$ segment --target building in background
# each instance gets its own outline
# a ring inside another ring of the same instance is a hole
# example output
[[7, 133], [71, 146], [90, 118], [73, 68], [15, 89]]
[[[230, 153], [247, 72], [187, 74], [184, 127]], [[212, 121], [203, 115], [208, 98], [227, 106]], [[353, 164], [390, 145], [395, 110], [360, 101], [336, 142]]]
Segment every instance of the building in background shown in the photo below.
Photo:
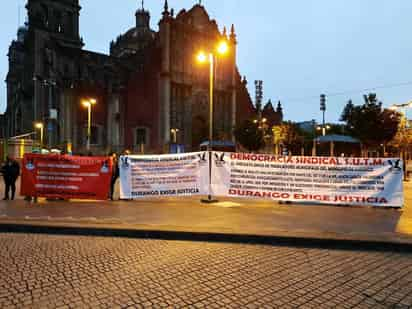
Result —
[[[109, 55], [84, 50], [79, 30], [79, 17], [81, 8], [78, 0], [27, 0], [28, 21], [25, 26], [18, 29], [17, 39], [12, 42], [9, 49], [9, 71], [7, 77], [7, 107], [5, 115], [5, 136], [10, 137], [34, 131], [33, 125], [36, 121], [44, 123], [44, 140], [46, 146], [63, 148], [70, 143], [75, 152], [85, 152], [88, 122], [87, 110], [80, 104], [83, 99], [94, 98], [98, 102], [92, 107], [91, 138], [92, 151], [98, 153], [128, 149], [137, 152], [159, 153], [168, 151], [172, 133], [177, 135], [172, 137], [187, 150], [198, 150], [201, 143], [207, 139], [209, 123], [209, 75], [208, 66], [201, 66], [195, 62], [195, 54], [200, 48], [211, 49], [217, 41], [224, 39], [228, 41], [230, 52], [225, 58], [219, 58], [215, 78], [214, 138], [221, 140], [233, 140], [233, 127], [243, 119], [253, 118], [256, 112], [246, 86], [246, 79], [241, 77], [236, 64], [237, 40], [234, 25], [228, 30], [219, 31], [216, 21], [211, 19], [203, 6], [198, 4], [187, 11], [183, 9], [176, 16], [173, 9], [169, 10], [166, 0], [158, 32], [150, 29], [150, 13], [142, 7], [135, 12], [136, 22], [134, 27], [111, 42]], [[277, 114], [275, 110], [268, 108], [268, 113]]]
[[278, 101], [277, 105], [275, 110], [271, 101], [270, 99], [264, 106], [262, 110], [262, 117], [266, 119], [267, 119], [268, 125], [271, 127], [282, 124], [283, 119], [283, 109], [280, 101]]

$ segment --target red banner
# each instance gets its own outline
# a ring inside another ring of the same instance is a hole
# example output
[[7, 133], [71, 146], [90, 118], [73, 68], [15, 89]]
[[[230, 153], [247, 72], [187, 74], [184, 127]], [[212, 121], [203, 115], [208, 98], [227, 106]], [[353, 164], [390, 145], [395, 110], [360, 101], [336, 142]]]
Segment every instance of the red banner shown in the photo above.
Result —
[[51, 198], [80, 199], [106, 200], [108, 197], [112, 172], [112, 159], [108, 157], [87, 157], [63, 155], [53, 155], [25, 154], [23, 160], [22, 166], [21, 195], [26, 196], [33, 196]]

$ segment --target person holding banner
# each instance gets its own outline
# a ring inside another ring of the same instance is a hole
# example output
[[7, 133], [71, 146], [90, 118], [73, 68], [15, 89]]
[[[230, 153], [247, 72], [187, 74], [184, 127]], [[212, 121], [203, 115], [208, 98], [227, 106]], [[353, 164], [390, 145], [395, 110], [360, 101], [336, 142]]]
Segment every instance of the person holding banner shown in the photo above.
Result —
[[8, 155], [4, 164], [1, 169], [3, 176], [5, 184], [5, 196], [2, 200], [9, 200], [9, 192], [11, 188], [11, 200], [14, 200], [15, 195], [16, 187], [15, 183], [20, 173], [20, 167], [17, 161], [13, 160]]
[[114, 200], [113, 196], [114, 194], [116, 180], [119, 178], [119, 168], [118, 161], [116, 153], [112, 152], [110, 155], [112, 159], [112, 175], [110, 185], [110, 200]]

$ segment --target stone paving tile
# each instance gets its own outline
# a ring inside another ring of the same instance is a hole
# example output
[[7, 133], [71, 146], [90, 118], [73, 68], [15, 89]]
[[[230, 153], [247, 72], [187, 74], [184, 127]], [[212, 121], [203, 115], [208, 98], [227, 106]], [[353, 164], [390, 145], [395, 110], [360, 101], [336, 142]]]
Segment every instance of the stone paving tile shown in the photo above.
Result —
[[412, 308], [412, 254], [405, 253], [328, 250], [241, 244], [233, 244], [98, 237], [82, 237], [20, 234], [0, 234], [0, 308], [305, 308]]

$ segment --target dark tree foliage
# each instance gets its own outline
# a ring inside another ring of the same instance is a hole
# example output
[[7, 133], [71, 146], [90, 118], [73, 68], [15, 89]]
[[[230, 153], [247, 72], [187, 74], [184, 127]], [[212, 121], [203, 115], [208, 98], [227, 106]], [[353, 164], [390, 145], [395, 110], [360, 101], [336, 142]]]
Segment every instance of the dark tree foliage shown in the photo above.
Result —
[[281, 124], [281, 128], [282, 134], [281, 144], [294, 154], [299, 154], [301, 150], [301, 147], [303, 147], [304, 143], [305, 136], [304, 135], [303, 130], [300, 129], [297, 124], [290, 121]]
[[234, 133], [237, 141], [245, 148], [250, 151], [257, 151], [264, 146], [264, 132], [259, 128], [257, 124], [250, 120], [246, 120], [235, 128]]
[[343, 135], [347, 134], [345, 126], [340, 124], [327, 124], [329, 125], [329, 129], [327, 130], [327, 134], [330, 135], [334, 134], [339, 135]]
[[395, 135], [397, 131], [401, 116], [398, 112], [382, 108], [382, 102], [377, 100], [376, 94], [372, 93], [368, 95], [364, 95], [364, 105], [354, 105], [350, 100], [346, 105], [341, 116], [341, 121], [345, 122], [345, 131], [362, 141], [363, 144], [367, 146], [377, 146], [389, 142]]

